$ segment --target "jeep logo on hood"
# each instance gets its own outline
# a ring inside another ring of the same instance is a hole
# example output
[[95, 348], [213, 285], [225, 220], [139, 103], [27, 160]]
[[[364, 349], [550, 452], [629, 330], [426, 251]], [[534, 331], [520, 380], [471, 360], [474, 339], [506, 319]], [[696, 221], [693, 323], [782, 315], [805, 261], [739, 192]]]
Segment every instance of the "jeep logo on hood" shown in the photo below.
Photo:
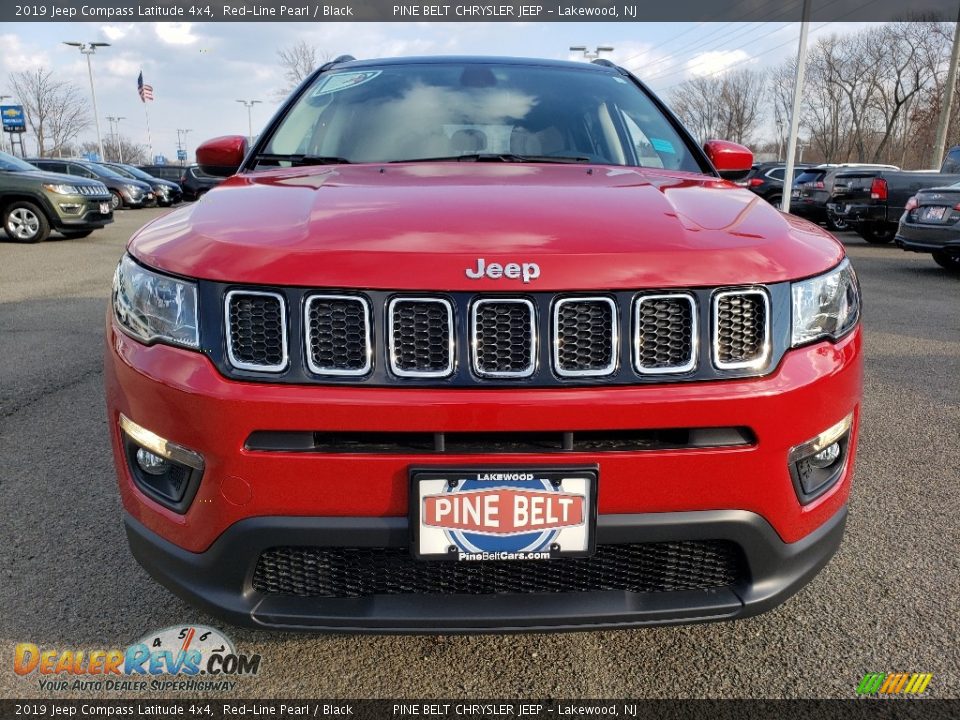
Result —
[[484, 258], [478, 258], [476, 268], [467, 268], [465, 272], [466, 276], [471, 279], [480, 279], [484, 277], [495, 279], [505, 278], [512, 279], [521, 279], [525, 284], [540, 276], [540, 267], [535, 263], [508, 263], [504, 265], [492, 262], [488, 264]]

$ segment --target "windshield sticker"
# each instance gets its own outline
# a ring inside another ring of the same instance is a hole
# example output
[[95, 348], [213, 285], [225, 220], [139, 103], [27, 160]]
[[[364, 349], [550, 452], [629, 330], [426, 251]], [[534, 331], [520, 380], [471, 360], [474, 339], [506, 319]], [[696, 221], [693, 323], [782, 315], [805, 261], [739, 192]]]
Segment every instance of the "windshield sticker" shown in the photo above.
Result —
[[650, 143], [656, 151], [671, 154], [675, 154], [675, 149], [672, 143], [666, 140], [657, 138], [650, 138]]
[[312, 97], [315, 97], [356, 87], [372, 80], [381, 74], [381, 70], [374, 70], [370, 71], [362, 71], [341, 73], [328, 76], [320, 86], [312, 93]]

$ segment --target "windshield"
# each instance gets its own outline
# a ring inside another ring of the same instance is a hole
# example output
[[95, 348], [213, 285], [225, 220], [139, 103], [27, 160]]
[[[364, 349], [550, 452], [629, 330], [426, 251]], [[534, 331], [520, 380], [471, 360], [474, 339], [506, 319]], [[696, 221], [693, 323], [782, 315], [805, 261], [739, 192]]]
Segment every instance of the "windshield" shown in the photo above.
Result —
[[25, 171], [37, 171], [38, 168], [12, 155], [0, 151], [0, 170], [16, 172]]
[[387, 162], [447, 159], [564, 161], [653, 167], [696, 172], [704, 171], [666, 117], [640, 88], [618, 73], [575, 68], [468, 62], [372, 66], [359, 70], [341, 70], [322, 74], [294, 105], [257, 158], [259, 166], [315, 161], [346, 162]]
[[143, 171], [131, 166], [111, 166], [111, 169], [119, 173], [121, 173], [133, 178], [145, 181], [149, 183], [155, 181], [154, 177]]
[[101, 165], [90, 163], [92, 164], [81, 164], [81, 166], [100, 177], [104, 177], [123, 180], [124, 179], [129, 180], [129, 178], [125, 177], [117, 172]]

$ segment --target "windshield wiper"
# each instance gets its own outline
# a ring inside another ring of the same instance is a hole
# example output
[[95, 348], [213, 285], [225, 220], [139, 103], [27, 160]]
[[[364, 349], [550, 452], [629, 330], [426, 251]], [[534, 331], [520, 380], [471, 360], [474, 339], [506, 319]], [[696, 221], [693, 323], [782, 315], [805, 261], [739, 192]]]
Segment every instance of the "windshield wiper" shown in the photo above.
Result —
[[443, 156], [420, 158], [415, 158], [391, 161], [391, 163], [440, 162], [448, 161], [465, 162], [542, 163], [584, 163], [592, 161], [588, 156], [563, 156], [523, 155], [511, 153], [467, 153], [459, 155]]
[[262, 160], [282, 162], [290, 162], [293, 167], [299, 166], [316, 165], [351, 164], [351, 161], [345, 158], [334, 156], [325, 156], [305, 154], [273, 154], [266, 153], [259, 154], [254, 158], [258, 161]]

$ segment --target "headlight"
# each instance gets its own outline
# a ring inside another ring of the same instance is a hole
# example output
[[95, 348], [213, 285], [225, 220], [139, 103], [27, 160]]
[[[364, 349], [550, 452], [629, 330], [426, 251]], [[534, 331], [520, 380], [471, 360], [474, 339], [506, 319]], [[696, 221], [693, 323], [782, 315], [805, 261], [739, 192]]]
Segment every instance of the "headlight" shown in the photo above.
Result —
[[855, 274], [848, 260], [844, 260], [837, 268], [825, 274], [792, 285], [792, 343], [794, 347], [825, 337], [837, 339], [853, 329], [859, 320], [861, 304], [860, 288]]
[[143, 193], [142, 188], [132, 185], [128, 185], [124, 188], [132, 195], [139, 195]]
[[157, 340], [190, 348], [199, 348], [199, 336], [197, 314], [197, 287], [195, 283], [149, 271], [135, 262], [126, 254], [117, 266], [114, 278], [112, 299], [115, 319], [124, 329], [136, 338], [144, 342]]
[[44, 184], [43, 188], [56, 194], [71, 195], [76, 195], [81, 193], [76, 186], [64, 184]]

